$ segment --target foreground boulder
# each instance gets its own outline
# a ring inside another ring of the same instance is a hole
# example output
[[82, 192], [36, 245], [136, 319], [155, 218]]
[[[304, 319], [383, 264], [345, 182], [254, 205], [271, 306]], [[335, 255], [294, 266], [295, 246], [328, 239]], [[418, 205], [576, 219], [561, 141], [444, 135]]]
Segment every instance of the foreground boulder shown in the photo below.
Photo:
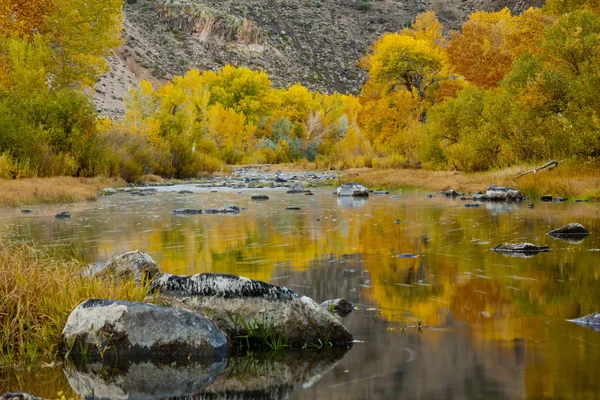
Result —
[[114, 357], [120, 360], [129, 359], [151, 359], [172, 360], [211, 357], [225, 357], [227, 352], [227, 340], [224, 334], [209, 320], [198, 313], [178, 308], [163, 307], [150, 304], [111, 300], [92, 299], [79, 304], [70, 314], [62, 333], [62, 351], [73, 357], [82, 357], [84, 352], [93, 359], [99, 357]]
[[350, 183], [346, 183], [338, 187], [335, 194], [339, 197], [349, 196], [358, 197], [369, 197], [369, 189], [364, 186], [360, 184], [351, 182]]
[[352, 342], [353, 338], [344, 326], [330, 313], [323, 309], [311, 299], [287, 288], [232, 275], [204, 273], [191, 276], [180, 276], [165, 274], [159, 276], [152, 282], [152, 289], [168, 296], [174, 306], [180, 306], [209, 315], [214, 322], [232, 338], [252, 336], [254, 331], [267, 330], [270, 336], [281, 338], [290, 346], [300, 348], [308, 343], [329, 342], [334, 346]]
[[492, 250], [500, 253], [515, 254], [533, 255], [542, 252], [547, 252], [551, 249], [546, 246], [537, 246], [533, 244], [529, 243], [522, 243], [518, 244], [502, 244], [495, 246]]
[[485, 198], [489, 201], [519, 201], [523, 200], [523, 196], [519, 190], [511, 188], [505, 187], [500, 187], [495, 185], [491, 185], [486, 192]]
[[578, 223], [570, 223], [562, 227], [554, 230], [548, 233], [549, 235], [554, 236], [560, 236], [579, 235], [583, 235], [587, 236], [591, 233], [582, 225]]
[[137, 283], [151, 279], [160, 272], [157, 264], [147, 253], [138, 250], [115, 256], [108, 261], [91, 264], [83, 274], [87, 276], [108, 275], [123, 279], [129, 279], [133, 278]]

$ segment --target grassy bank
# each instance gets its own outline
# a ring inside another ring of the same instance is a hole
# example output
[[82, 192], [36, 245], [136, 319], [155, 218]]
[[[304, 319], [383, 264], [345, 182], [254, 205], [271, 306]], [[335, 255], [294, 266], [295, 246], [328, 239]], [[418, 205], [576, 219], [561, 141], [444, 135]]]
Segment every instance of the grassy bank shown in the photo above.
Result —
[[146, 288], [137, 286], [130, 282], [115, 283], [112, 279], [83, 278], [81, 274], [82, 263], [74, 258], [53, 257], [48, 251], [21, 244], [0, 242], [0, 365], [38, 365], [43, 362], [50, 363], [56, 358], [62, 330], [69, 314], [79, 303], [90, 298], [117, 299], [135, 301], [142, 301], [146, 294]]
[[344, 182], [354, 181], [362, 184], [370, 188], [384, 188], [393, 190], [406, 189], [417, 189], [431, 191], [439, 191], [452, 189], [465, 193], [484, 192], [490, 184], [503, 185], [518, 188], [525, 196], [536, 197], [547, 194], [570, 198], [586, 198], [592, 200], [600, 200], [600, 168], [590, 165], [559, 164], [556, 168], [530, 174], [517, 178], [518, 173], [533, 169], [533, 166], [523, 166], [477, 173], [464, 173], [452, 171], [434, 171], [406, 169], [387, 169], [383, 170], [373, 169], [357, 169], [345, 171], [340, 179]]
[[88, 200], [95, 200], [100, 190], [106, 187], [121, 187], [126, 185], [125, 181], [119, 178], [106, 178], [102, 177], [88, 178], [60, 177], [54, 177], [50, 178], [35, 178], [10, 180], [0, 179], [0, 207], [12, 207], [43, 203], [53, 203], [74, 202]]

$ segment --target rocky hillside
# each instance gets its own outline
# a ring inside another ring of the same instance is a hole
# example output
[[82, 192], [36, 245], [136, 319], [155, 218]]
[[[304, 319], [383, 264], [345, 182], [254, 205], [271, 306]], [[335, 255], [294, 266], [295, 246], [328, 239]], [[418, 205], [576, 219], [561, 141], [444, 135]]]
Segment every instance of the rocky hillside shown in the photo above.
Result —
[[540, 6], [544, 0], [403, 0], [150, 0], [126, 0], [123, 36], [126, 44], [115, 51], [115, 56], [110, 59], [111, 71], [100, 79], [96, 88], [96, 104], [101, 113], [117, 117], [123, 113], [124, 103], [123, 99], [127, 89], [143, 79], [159, 84], [192, 68], [203, 70], [216, 70], [226, 64], [250, 67], [268, 72], [275, 86], [286, 86], [298, 82], [315, 90], [358, 93], [365, 79], [365, 73], [357, 67], [357, 62], [368, 50], [370, 45], [385, 32], [397, 31], [411, 24], [417, 14], [432, 8], [448, 29], [457, 29], [474, 10], [496, 10], [507, 7], [518, 13], [531, 6]]

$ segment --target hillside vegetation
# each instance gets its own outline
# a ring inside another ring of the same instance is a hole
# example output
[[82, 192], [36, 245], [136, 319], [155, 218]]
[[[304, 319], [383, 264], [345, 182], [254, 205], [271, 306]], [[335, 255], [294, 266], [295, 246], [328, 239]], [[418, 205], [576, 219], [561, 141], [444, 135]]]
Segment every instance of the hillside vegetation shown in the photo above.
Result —
[[[274, 85], [268, 72], [228, 64], [225, 52], [222, 68], [214, 70], [189, 69], [169, 80], [157, 80], [154, 73], [123, 95], [127, 113], [117, 120], [99, 117], [91, 102], [91, 89], [108, 66], [103, 57], [119, 44], [123, 20], [121, 0], [88, 3], [76, 1], [47, 0], [33, 4], [19, 0], [10, 0], [0, 27], [0, 178], [65, 175], [83, 176], [106, 175], [133, 181], [148, 173], [169, 177], [188, 177], [221, 169], [226, 164], [314, 161], [321, 168], [399, 167], [478, 171], [553, 158], [579, 160], [594, 166], [600, 150], [599, 88], [600, 66], [600, 7], [596, 1], [572, 0], [551, 0], [541, 9], [531, 8], [515, 15], [507, 8], [494, 12], [472, 12], [459, 30], [448, 33], [433, 10], [422, 12], [402, 29], [380, 35], [357, 61], [367, 77], [359, 95], [313, 90], [305, 84]], [[131, 2], [128, 6], [144, 7], [161, 21], [157, 28], [169, 27], [177, 40], [177, 32], [195, 32], [198, 44], [214, 36], [247, 50], [254, 48], [275, 49], [265, 21], [259, 22], [248, 6], [246, 17], [232, 17], [232, 7], [244, 7], [238, 3], [216, 2], [210, 6], [183, 1]], [[370, 13], [391, 3], [375, 1], [353, 11]], [[309, 33], [289, 39], [304, 45], [312, 39]], [[323, 49], [323, 57], [338, 54]], [[325, 58], [312, 61], [324, 65]]]

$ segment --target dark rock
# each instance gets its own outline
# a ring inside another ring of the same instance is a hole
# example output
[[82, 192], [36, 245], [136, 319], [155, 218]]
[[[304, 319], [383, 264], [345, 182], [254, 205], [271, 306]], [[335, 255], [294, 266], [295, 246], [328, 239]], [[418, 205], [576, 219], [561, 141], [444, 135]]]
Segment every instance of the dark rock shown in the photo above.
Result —
[[575, 202], [578, 203], [585, 203], [589, 202], [589, 200], [583, 199], [576, 199]]
[[181, 190], [177, 193], [180, 194], [192, 194], [194, 193], [190, 190]]
[[537, 246], [533, 244], [529, 243], [521, 243], [517, 244], [501, 244], [491, 249], [500, 253], [509, 253], [536, 254], [542, 252], [547, 252], [551, 249], [546, 246]]
[[412, 259], [420, 257], [416, 254], [408, 253], [402, 253], [404, 254], [400, 254], [396, 257], [400, 258], [405, 259]]
[[435, 195], [431, 194], [429, 194], [428, 193], [427, 198], [431, 198], [429, 199], [434, 198], [435, 198]]
[[323, 309], [334, 312], [340, 316], [344, 317], [350, 314], [354, 309], [354, 305], [347, 300], [343, 298], [339, 298], [337, 299], [329, 300], [325, 301], [320, 305]]
[[84, 276], [108, 275], [123, 279], [129, 279], [133, 278], [138, 283], [154, 278], [160, 272], [157, 264], [147, 253], [136, 251], [126, 253], [112, 257], [110, 260], [89, 265], [83, 272]]
[[533, 203], [529, 203], [527, 206], [528, 208], [533, 209], [534, 208], [534, 204]]
[[305, 192], [305, 195], [309, 196], [313, 196], [314, 194], [309, 190]]
[[460, 196], [460, 194], [454, 190], [449, 190], [447, 191], [439, 193], [442, 194], [446, 196], [447, 197], [456, 197]]
[[21, 213], [32, 213], [35, 211], [27, 209], [23, 209], [22, 211], [21, 209]]
[[339, 197], [351, 196], [354, 197], [369, 197], [369, 190], [364, 186], [353, 182], [349, 182], [351, 183], [346, 183], [338, 187], [335, 194]]
[[289, 210], [301, 210], [301, 207], [297, 206], [288, 206], [284, 209]]
[[549, 235], [554, 236], [580, 235], [589, 235], [590, 233], [584, 226], [578, 223], [570, 223], [562, 227], [554, 230], [548, 233]]
[[180, 215], [189, 215], [202, 214], [202, 210], [200, 209], [191, 209], [186, 208], [182, 209], [175, 209], [173, 212], [173, 214]]
[[551, 195], [544, 195], [539, 198], [541, 202], [552, 202], [553, 198], [553, 196]]
[[251, 195], [251, 200], [258, 201], [260, 201], [269, 200], [269, 196], [265, 195], [253, 195], [252, 197]]
[[398, 224], [402, 221], [399, 219], [395, 219], [394, 222], [396, 224]]
[[374, 195], [387, 195], [390, 193], [387, 191], [380, 190], [376, 190], [371, 193]]
[[239, 213], [240, 209], [238, 206], [234, 205], [226, 205], [221, 208], [216, 209], [210, 208], [204, 210], [205, 215], [206, 214], [235, 214]]
[[475, 204], [467, 203], [468, 204], [464, 204], [464, 207], [468, 208], [472, 208], [479, 207], [479, 204]]
[[204, 273], [191, 276], [161, 275], [152, 282], [152, 289], [166, 295], [173, 300], [173, 305], [180, 306], [210, 315], [214, 322], [232, 338], [249, 335], [248, 327], [260, 321], [272, 327], [273, 334], [285, 338], [292, 347], [302, 347], [308, 342], [318, 343], [326, 338], [335, 346], [353, 341], [352, 336], [340, 322], [311, 299], [287, 288], [232, 275]]
[[519, 190], [506, 187], [500, 187], [493, 185], [491, 185], [486, 192], [486, 196], [487, 200], [492, 201], [519, 201], [523, 200], [523, 196]]
[[71, 218], [71, 214], [68, 212], [61, 212], [57, 214], [56, 213], [55, 218], [62, 219], [67, 219]]
[[223, 358], [227, 353], [227, 338], [209, 319], [197, 313], [179, 308], [163, 307], [151, 304], [112, 300], [91, 299], [79, 304], [70, 314], [62, 333], [62, 353], [69, 353], [71, 357], [78, 358], [82, 355], [82, 349], [89, 349], [90, 359], [118, 358], [121, 362], [126, 359], [135, 360], [183, 360], [208, 357]]
[[279, 183], [287, 183], [288, 181], [288, 180], [281, 178], [278, 176], [277, 176], [274, 181], [274, 182]]
[[475, 200], [471, 197], [472, 198], [466, 197], [464, 197], [464, 196], [459, 199], [462, 201], [472, 201]]

